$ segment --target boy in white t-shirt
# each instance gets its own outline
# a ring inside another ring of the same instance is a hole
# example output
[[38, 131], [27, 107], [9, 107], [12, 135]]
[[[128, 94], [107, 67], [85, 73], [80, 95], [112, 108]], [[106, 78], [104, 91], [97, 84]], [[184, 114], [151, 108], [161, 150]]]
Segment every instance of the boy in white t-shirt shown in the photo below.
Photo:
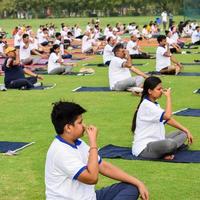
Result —
[[[164, 74], [172, 74], [176, 75], [181, 72], [182, 66], [171, 53], [170, 50], [169, 45], [166, 40], [166, 36], [162, 35], [161, 35], [159, 36], [158, 36], [157, 40], [159, 44], [159, 45], [156, 52], [156, 71], [161, 73]], [[173, 64], [175, 65], [171, 65], [171, 62], [175, 63]]]
[[[87, 111], [79, 105], [71, 102], [60, 102], [62, 101], [55, 103], [51, 115], [52, 122], [57, 133], [56, 137], [49, 148], [46, 159], [45, 172], [46, 200], [114, 200], [112, 199], [134, 200], [138, 199], [139, 192], [143, 200], [148, 200], [148, 191], [142, 182], [122, 171], [122, 170], [103, 160], [98, 156], [97, 135], [97, 129], [94, 125], [84, 126], [82, 114]], [[105, 176], [123, 182], [95, 191], [95, 185], [98, 181], [99, 173]], [[84, 134], [85, 130], [88, 138], [89, 144], [88, 146], [84, 141], [80, 139]]]

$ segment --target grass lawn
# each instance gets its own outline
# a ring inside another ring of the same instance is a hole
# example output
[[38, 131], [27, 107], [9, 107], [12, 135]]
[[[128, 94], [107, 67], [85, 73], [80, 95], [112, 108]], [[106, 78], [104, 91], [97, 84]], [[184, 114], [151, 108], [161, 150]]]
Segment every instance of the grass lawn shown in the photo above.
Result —
[[[26, 91], [10, 90], [6, 92], [0, 92], [1, 105], [0, 120], [0, 135], [1, 141], [7, 141], [36, 142], [35, 144], [20, 152], [19, 156], [7, 157], [0, 154], [0, 200], [45, 200], [44, 170], [45, 160], [46, 153], [50, 144], [54, 138], [55, 134], [50, 118], [50, 113], [52, 109], [52, 103], [61, 99], [76, 101], [89, 111], [84, 116], [86, 124], [93, 124], [97, 126], [99, 130], [98, 142], [99, 148], [110, 143], [123, 146], [131, 146], [132, 136], [130, 129], [133, 114], [139, 102], [139, 97], [133, 97], [130, 93], [122, 92], [75, 93], [71, 90], [79, 86], [108, 86], [108, 74], [106, 68], [102, 68], [94, 67], [96, 73], [92, 76], [45, 76], [44, 83], [56, 83], [57, 85], [54, 89], [42, 91]], [[117, 159], [108, 161], [122, 168], [129, 173], [144, 181], [150, 192], [150, 199], [155, 200], [198, 200], [200, 191], [200, 164], [178, 164], [158, 162], [142, 161], [129, 161]], [[186, 77], [164, 76], [161, 77], [164, 87], [171, 87], [172, 91], [173, 111], [187, 107], [196, 108], [200, 108], [200, 96], [191, 92], [200, 87], [200, 77]], [[194, 136], [194, 143], [190, 149], [200, 149], [200, 142], [199, 130], [200, 118], [196, 117], [174, 117], [180, 122], [190, 129]], [[144, 25], [145, 17], [131, 18], [123, 18], [107, 18], [103, 19], [105, 24], [117, 20], [122, 22], [126, 22], [134, 20]], [[140, 68], [144, 71], [154, 70], [155, 60], [134, 60], [133, 63], [148, 62], [148, 65]], [[176, 55], [181, 62], [191, 62], [195, 59], [199, 59], [199, 54], [191, 55]], [[77, 20], [80, 24], [89, 20], [85, 18], [83, 19], [54, 19], [58, 25], [63, 21], [73, 25]], [[97, 187], [97, 189], [115, 182], [104, 177], [100, 177]], [[10, 29], [18, 22], [15, 20], [2, 20], [0, 26]], [[200, 66], [193, 66], [191, 67], [185, 67], [185, 71], [200, 72]], [[34, 27], [44, 22], [50, 22], [50, 20], [31, 20], [30, 22]], [[93, 60], [84, 62], [98, 63], [102, 62], [101, 56], [96, 56]], [[165, 107], [165, 97], [159, 100], [161, 106]], [[81, 68], [84, 61], [81, 61], [77, 69]], [[145, 49], [152, 51], [156, 51], [154, 47]], [[174, 129], [166, 127], [168, 132]], [[0, 82], [3, 82], [3, 77], [0, 77]]]

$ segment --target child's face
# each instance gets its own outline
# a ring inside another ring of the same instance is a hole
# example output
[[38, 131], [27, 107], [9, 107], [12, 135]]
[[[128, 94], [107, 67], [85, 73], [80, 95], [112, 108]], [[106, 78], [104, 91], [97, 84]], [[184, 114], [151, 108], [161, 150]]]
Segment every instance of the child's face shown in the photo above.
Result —
[[85, 123], [84, 125], [82, 115], [79, 115], [74, 123], [75, 124], [70, 126], [71, 130], [71, 132], [73, 135], [75, 139], [77, 139], [83, 136], [85, 129]]
[[161, 97], [162, 95], [163, 88], [161, 83], [159, 83], [153, 90], [149, 89], [149, 96], [155, 99], [157, 99]]

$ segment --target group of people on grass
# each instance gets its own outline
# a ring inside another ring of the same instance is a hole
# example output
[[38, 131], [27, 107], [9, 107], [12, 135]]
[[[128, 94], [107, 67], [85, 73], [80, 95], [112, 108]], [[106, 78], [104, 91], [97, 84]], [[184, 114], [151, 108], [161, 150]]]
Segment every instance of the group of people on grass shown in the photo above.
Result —
[[[97, 141], [98, 129], [93, 125], [85, 125], [83, 121], [83, 114], [87, 111], [76, 103], [60, 101], [55, 103], [51, 115], [51, 119], [57, 134], [48, 151], [46, 161], [45, 172], [46, 198], [50, 200], [57, 199], [64, 199], [119, 200], [131, 200], [140, 198], [144, 200], [149, 200], [149, 194], [145, 185], [138, 179], [128, 174], [117, 167], [101, 159], [98, 153], [98, 146]], [[188, 139], [188, 144], [193, 144], [193, 137], [189, 130], [172, 117], [171, 88], [165, 89], [160, 78], [153, 76], [148, 76], [132, 65], [130, 53], [121, 42], [116, 45], [114, 37], [108, 37], [103, 56], [104, 64], [109, 65], [109, 76], [110, 88], [117, 91], [130, 90], [135, 86], [140, 87], [141, 98], [132, 120], [132, 131], [134, 135], [132, 146], [132, 154], [143, 159], [163, 159], [170, 160], [174, 159], [174, 154]], [[181, 66], [172, 56], [166, 36], [162, 35], [157, 38], [159, 44], [156, 54], [156, 64], [157, 70], [163, 73], [179, 73]], [[94, 187], [98, 180], [99, 174], [121, 182], [95, 191]], [[157, 101], [163, 94], [166, 99], [166, 103], [165, 110], [161, 108]], [[165, 133], [165, 124], [167, 124], [177, 129], [177, 130], [169, 134]], [[88, 140], [88, 145], [80, 138], [86, 133]], [[132, 77], [130, 71], [136, 73], [137, 77]], [[170, 60], [177, 65], [172, 68]]]
[[[148, 75], [132, 65], [132, 59], [142, 58], [150, 59], [152, 56], [142, 51], [138, 44], [138, 39], [150, 38], [137, 32], [138, 27], [133, 23], [129, 24], [127, 30], [123, 24], [117, 24], [113, 29], [109, 24], [105, 29], [103, 34], [101, 30], [99, 21], [93, 23], [88, 23], [85, 34], [81, 34], [81, 30], [77, 24], [72, 30], [62, 23], [61, 32], [55, 32], [55, 27], [52, 25], [49, 27], [40, 26], [37, 32], [37, 38], [34, 37], [30, 26], [13, 31], [14, 41], [15, 39], [14, 47], [8, 47], [6, 43], [0, 37], [0, 48], [1, 56], [6, 58], [3, 67], [5, 74], [5, 84], [7, 88], [31, 88], [38, 85], [37, 80], [43, 80], [42, 76], [38, 75], [27, 68], [26, 65], [32, 65], [39, 61], [32, 56], [32, 54], [48, 59], [48, 74], [62, 74], [71, 71], [74, 64], [65, 62], [64, 59], [73, 57], [66, 50], [66, 46], [70, 47], [75, 40], [82, 48], [82, 53], [97, 53], [103, 44], [103, 60], [104, 64], [109, 66], [108, 71], [110, 90], [121, 91], [127, 90], [142, 96], [134, 115], [132, 122], [132, 131], [134, 135], [134, 139], [132, 145], [132, 155], [147, 159], [162, 159], [172, 160], [177, 149], [183, 145], [187, 139], [190, 145], [193, 141], [193, 137], [189, 130], [174, 119], [172, 115], [171, 88], [165, 89], [162, 85], [161, 79], [157, 77]], [[46, 159], [45, 174], [46, 196], [46, 200], [77, 200], [81, 199], [86, 200], [132, 200], [140, 197], [144, 200], [149, 200], [148, 190], [142, 181], [128, 174], [117, 167], [101, 159], [98, 153], [98, 146], [97, 141], [98, 129], [93, 125], [85, 125], [83, 121], [83, 114], [87, 111], [77, 103], [60, 101], [55, 103], [51, 115], [51, 119], [57, 134], [48, 151]], [[181, 43], [177, 38], [176, 43], [170, 42], [170, 36], [175, 34], [175, 28], [170, 29], [165, 35], [157, 35], [158, 46], [156, 52], [156, 71], [165, 74], [178, 74], [183, 66], [174, 58], [172, 48], [181, 48]], [[95, 185], [98, 181], [99, 174], [121, 182], [95, 191]], [[156, 101], [163, 95], [166, 97], [166, 105], [163, 110]], [[128, 30], [131, 34], [130, 39], [127, 43], [122, 40], [120, 36]], [[175, 132], [166, 135], [165, 130], [165, 123], [177, 129]], [[81, 138], [85, 132], [89, 140], [87, 145]], [[194, 31], [199, 38], [199, 28], [197, 25]], [[135, 73], [138, 76], [132, 76], [131, 72]], [[25, 73], [32, 77], [26, 78]]]

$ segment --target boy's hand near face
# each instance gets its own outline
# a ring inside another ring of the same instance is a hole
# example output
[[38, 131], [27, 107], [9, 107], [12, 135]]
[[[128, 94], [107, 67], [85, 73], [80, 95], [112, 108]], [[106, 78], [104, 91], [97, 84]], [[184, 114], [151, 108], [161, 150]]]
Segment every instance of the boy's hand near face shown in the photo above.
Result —
[[86, 132], [87, 134], [89, 139], [89, 143], [91, 147], [97, 147], [97, 144], [96, 143], [98, 131], [96, 127], [92, 125], [90, 125], [86, 127]]

